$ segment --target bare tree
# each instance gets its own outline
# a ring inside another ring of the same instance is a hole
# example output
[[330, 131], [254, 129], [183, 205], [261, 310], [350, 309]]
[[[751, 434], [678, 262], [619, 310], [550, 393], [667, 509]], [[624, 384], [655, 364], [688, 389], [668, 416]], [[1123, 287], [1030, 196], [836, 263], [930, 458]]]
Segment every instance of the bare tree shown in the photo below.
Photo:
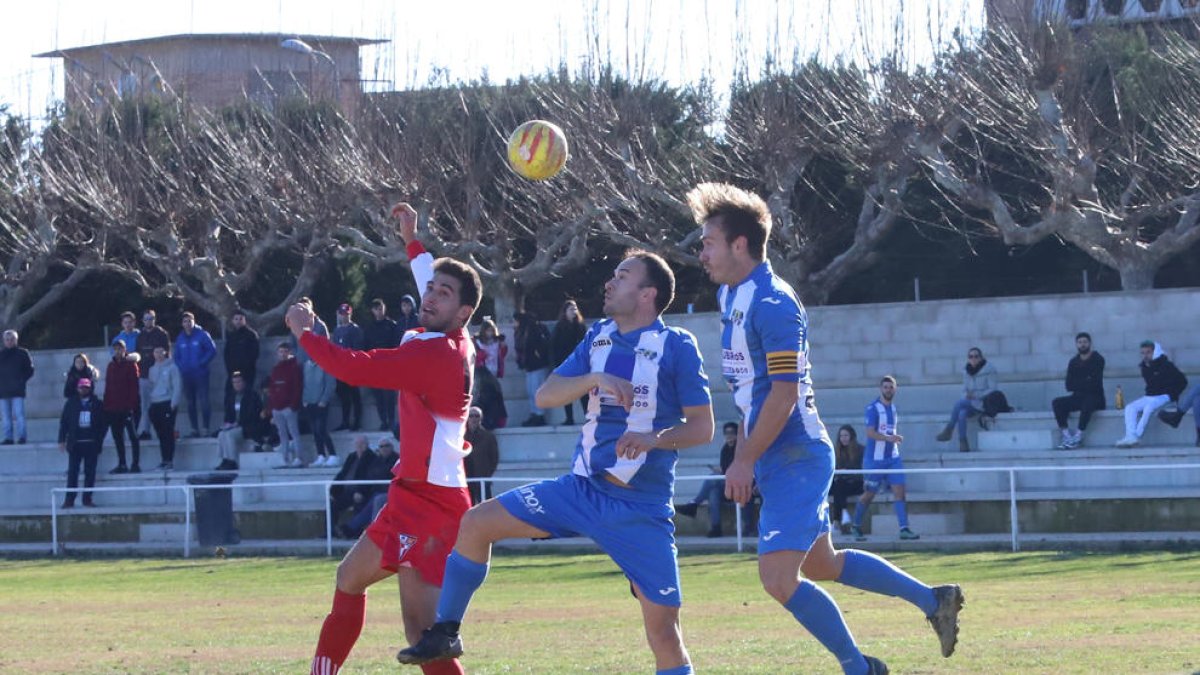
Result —
[[964, 52], [955, 67], [956, 87], [946, 95], [955, 108], [955, 125], [940, 139], [923, 143], [920, 150], [934, 183], [1009, 244], [1026, 245], [1057, 235], [1118, 273], [1124, 289], [1150, 289], [1159, 267], [1200, 240], [1200, 196], [1194, 179], [1200, 172], [1196, 130], [1200, 123], [1195, 103], [1200, 95], [1200, 48], [1168, 30], [1151, 32], [1096, 28], [1081, 38], [1061, 26], [1047, 26], [1022, 37], [1001, 28], [988, 35], [976, 52]]

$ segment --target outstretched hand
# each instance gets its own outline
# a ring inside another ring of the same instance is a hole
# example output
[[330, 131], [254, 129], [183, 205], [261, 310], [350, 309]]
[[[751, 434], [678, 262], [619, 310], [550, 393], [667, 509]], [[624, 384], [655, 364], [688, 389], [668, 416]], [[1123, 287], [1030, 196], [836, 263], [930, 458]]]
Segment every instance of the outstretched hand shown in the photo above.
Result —
[[400, 202], [391, 207], [391, 214], [393, 218], [397, 220], [399, 234], [406, 244], [410, 243], [416, 239], [417, 212], [411, 205], [406, 202]]

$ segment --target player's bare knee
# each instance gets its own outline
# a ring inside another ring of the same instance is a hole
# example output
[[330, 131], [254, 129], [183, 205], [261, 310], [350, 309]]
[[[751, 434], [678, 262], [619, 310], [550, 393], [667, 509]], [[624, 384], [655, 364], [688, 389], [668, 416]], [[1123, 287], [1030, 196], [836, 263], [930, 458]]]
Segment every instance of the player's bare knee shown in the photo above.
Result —
[[365, 592], [366, 586], [363, 580], [363, 576], [359, 571], [352, 558], [346, 558], [341, 561], [336, 570], [335, 581], [337, 589], [344, 593], [353, 594], [359, 594]]
[[769, 573], [760, 573], [760, 580], [765, 592], [781, 604], [785, 604], [794, 592], [798, 584], [798, 577], [794, 574], [786, 574], [779, 572], [773, 572]]
[[832, 581], [837, 579], [840, 573], [839, 557], [841, 552], [837, 552], [830, 556], [808, 556], [802, 564], [801, 571], [804, 577], [813, 581]]

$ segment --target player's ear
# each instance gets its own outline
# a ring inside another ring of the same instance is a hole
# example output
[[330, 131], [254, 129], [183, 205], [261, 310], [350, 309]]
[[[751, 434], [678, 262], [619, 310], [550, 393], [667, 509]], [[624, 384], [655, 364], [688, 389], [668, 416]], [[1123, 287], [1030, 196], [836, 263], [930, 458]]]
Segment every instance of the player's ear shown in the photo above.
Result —
[[468, 324], [474, 309], [470, 306], [461, 304], [456, 313], [456, 317], [462, 326], [466, 327]]

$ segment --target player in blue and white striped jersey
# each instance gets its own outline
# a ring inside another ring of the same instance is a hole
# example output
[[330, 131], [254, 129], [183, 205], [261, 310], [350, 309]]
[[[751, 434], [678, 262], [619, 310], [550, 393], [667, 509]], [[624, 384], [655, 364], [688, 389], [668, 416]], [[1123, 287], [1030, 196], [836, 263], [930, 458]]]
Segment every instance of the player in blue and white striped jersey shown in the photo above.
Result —
[[790, 286], [775, 274], [765, 255], [771, 228], [771, 215], [762, 198], [730, 185], [708, 183], [697, 186], [686, 196], [697, 223], [702, 226], [700, 260], [711, 280], [718, 284], [722, 326], [722, 371], [744, 416], [744, 431], [726, 476], [726, 496], [745, 504], [756, 479], [763, 500], [759, 524], [759, 575], [765, 590], [837, 657], [845, 673], [887, 673], [886, 664], [860, 652], [834, 599], [811, 580], [832, 580], [864, 590], [902, 597], [922, 609], [938, 634], [943, 656], [952, 654], [957, 638], [957, 615], [963, 598], [957, 585], [929, 587], [870, 552], [834, 550], [826, 500], [835, 465], [832, 445], [818, 414], [812, 387], [807, 314]]
[[898, 414], [893, 401], [897, 387], [896, 379], [889, 374], [880, 380], [880, 396], [866, 407], [865, 416], [867, 444], [864, 452], [863, 469], [872, 472], [864, 475], [864, 492], [859, 498], [853, 521], [853, 533], [857, 540], [864, 540], [860, 525], [867, 509], [877, 493], [885, 489], [890, 489], [894, 498], [894, 507], [900, 527], [899, 534], [901, 539], [912, 540], [920, 538], [909, 527], [906, 503], [905, 473], [900, 472], [904, 467], [899, 448], [904, 438], [898, 434]]
[[627, 254], [605, 286], [605, 320], [596, 323], [568, 358], [560, 365], [536, 393], [539, 407], [550, 408], [574, 401], [590, 391], [587, 418], [575, 448], [571, 474], [514, 489], [471, 509], [463, 519], [455, 549], [447, 561], [436, 623], [417, 644], [399, 653], [401, 663], [420, 664], [462, 654], [458, 631], [470, 600], [486, 576], [492, 543], [503, 539], [588, 536], [624, 571], [641, 606], [647, 636], [660, 674], [685, 675], [692, 671], [679, 626], [680, 584], [674, 537], [672, 498], [678, 450], [710, 442], [715, 426], [707, 380], [695, 338], [685, 330], [665, 326], [660, 316], [674, 295], [674, 276], [666, 262], [656, 255], [636, 250]]

